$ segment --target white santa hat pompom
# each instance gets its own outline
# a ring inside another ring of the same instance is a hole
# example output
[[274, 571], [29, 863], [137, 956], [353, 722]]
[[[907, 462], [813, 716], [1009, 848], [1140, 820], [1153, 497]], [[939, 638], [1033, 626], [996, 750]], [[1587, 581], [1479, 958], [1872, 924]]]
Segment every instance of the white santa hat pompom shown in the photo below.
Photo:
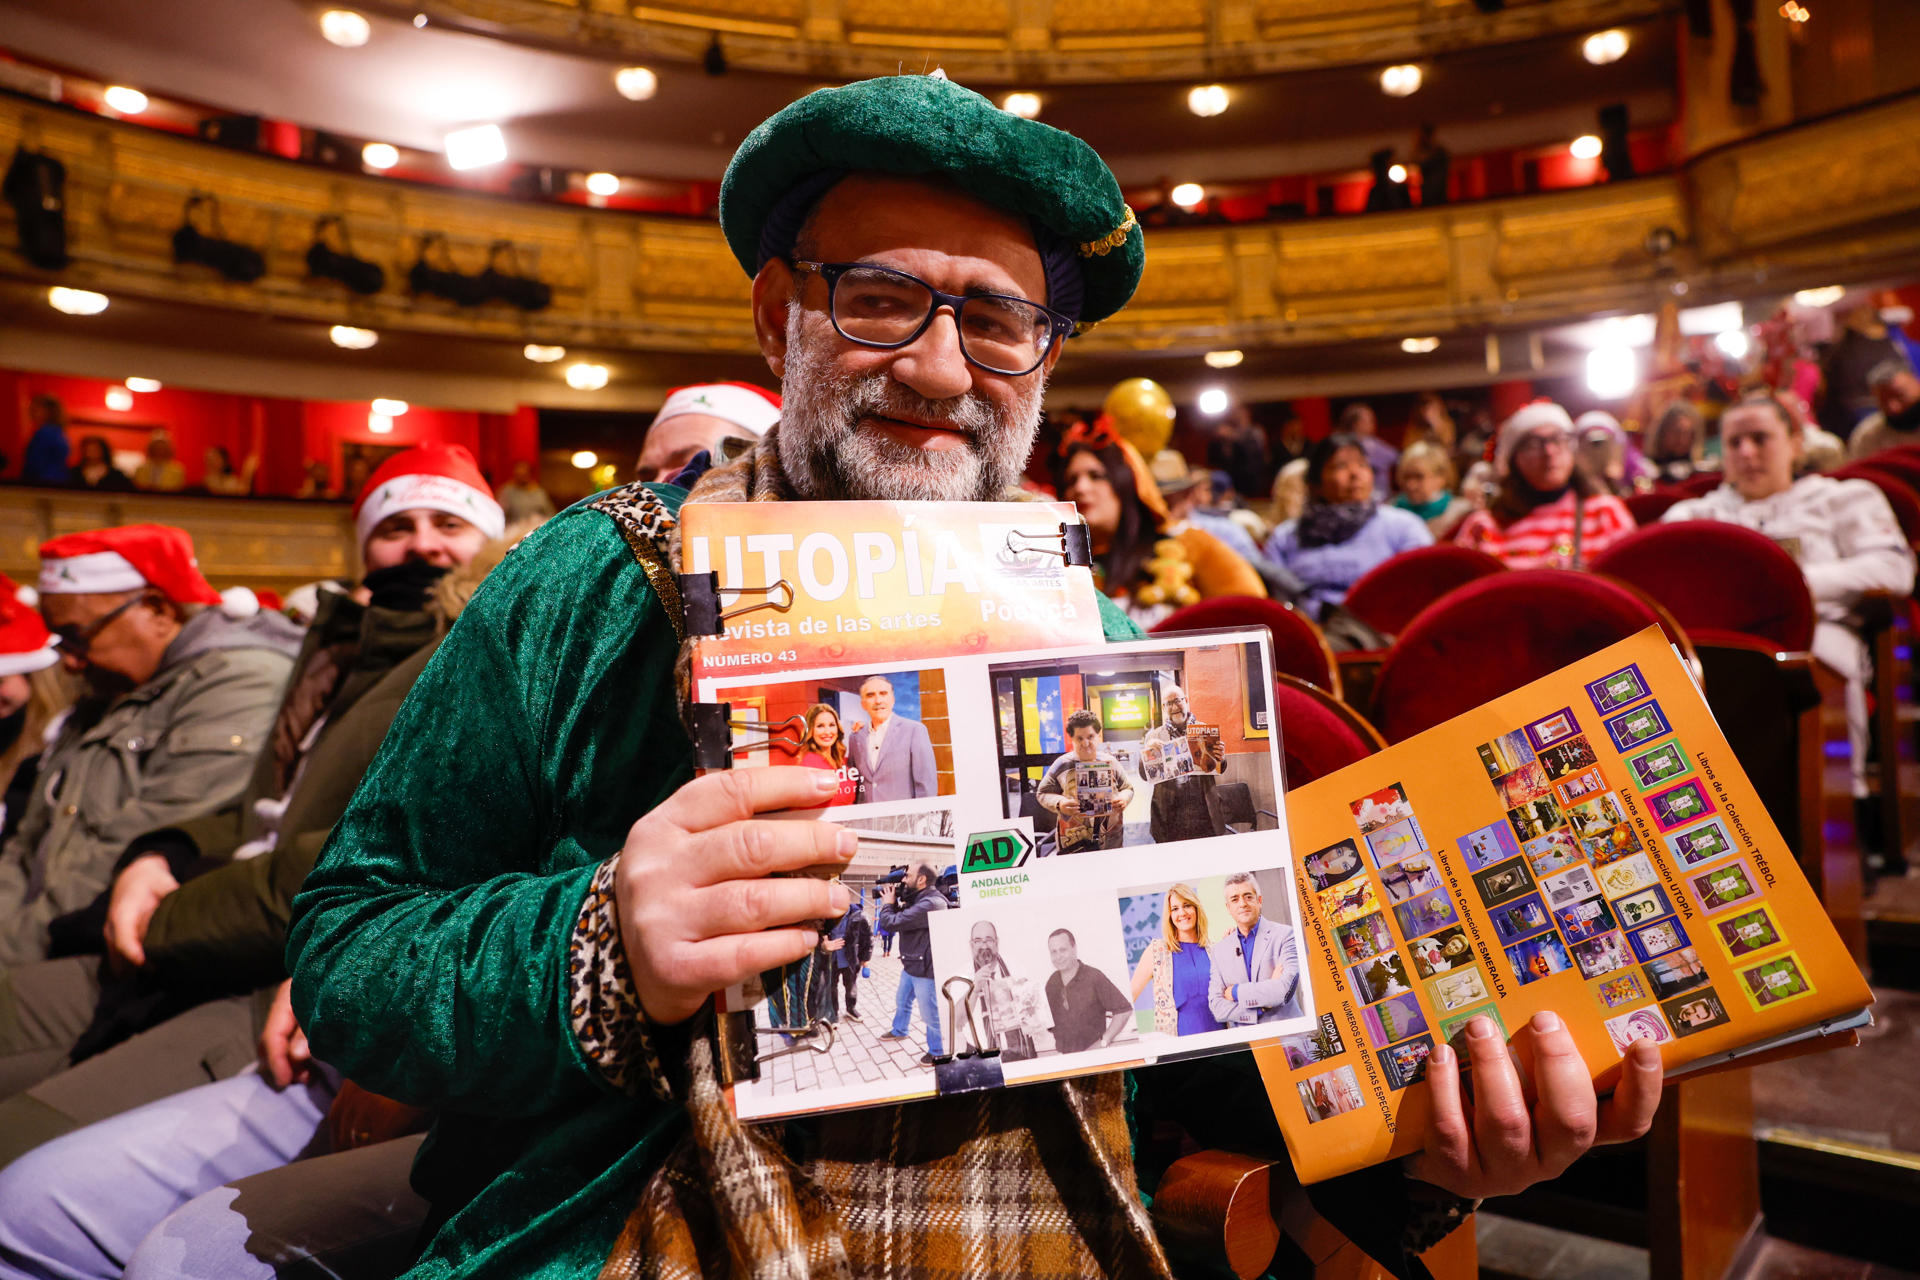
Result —
[[38, 609], [40, 597], [37, 589], [31, 586], [21, 586], [16, 589], [15, 597], [19, 604], [28, 609]]
[[220, 609], [225, 616], [237, 620], [244, 620], [255, 616], [261, 612], [260, 602], [257, 596], [251, 589], [244, 586], [235, 586], [220, 591]]

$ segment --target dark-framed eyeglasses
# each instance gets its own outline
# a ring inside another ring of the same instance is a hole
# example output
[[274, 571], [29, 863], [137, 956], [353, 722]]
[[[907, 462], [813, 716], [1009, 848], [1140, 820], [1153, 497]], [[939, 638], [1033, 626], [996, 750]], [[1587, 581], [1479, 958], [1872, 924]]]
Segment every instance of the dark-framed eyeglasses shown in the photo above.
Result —
[[1010, 295], [983, 293], [962, 296], [945, 293], [909, 273], [866, 263], [832, 263], [792, 260], [794, 270], [817, 274], [828, 284], [830, 317], [837, 333], [851, 343], [877, 349], [899, 349], [919, 339], [942, 308], [953, 311], [962, 355], [970, 364], [1004, 376], [1025, 376], [1039, 367], [1055, 344], [1073, 331], [1074, 320], [1039, 303]]
[[146, 598], [144, 594], [136, 594], [92, 623], [82, 626], [71, 624], [49, 629], [61, 653], [79, 659], [85, 659], [92, 642], [113, 621]]

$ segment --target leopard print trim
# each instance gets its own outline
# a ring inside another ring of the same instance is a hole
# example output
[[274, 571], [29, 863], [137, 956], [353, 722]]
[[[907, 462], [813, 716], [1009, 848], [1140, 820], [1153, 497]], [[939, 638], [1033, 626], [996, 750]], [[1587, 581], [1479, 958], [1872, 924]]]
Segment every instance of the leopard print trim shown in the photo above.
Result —
[[633, 483], [610, 491], [593, 500], [589, 505], [612, 519], [646, 575], [678, 637], [685, 640], [684, 610], [676, 575], [671, 566], [667, 549], [678, 519], [651, 489], [641, 483]]
[[652, 1042], [623, 948], [615, 905], [616, 856], [602, 863], [593, 876], [570, 938], [568, 971], [570, 1025], [584, 1055], [610, 1084], [625, 1093], [640, 1093], [642, 1083], [663, 1100], [673, 1101], [673, 1091]]

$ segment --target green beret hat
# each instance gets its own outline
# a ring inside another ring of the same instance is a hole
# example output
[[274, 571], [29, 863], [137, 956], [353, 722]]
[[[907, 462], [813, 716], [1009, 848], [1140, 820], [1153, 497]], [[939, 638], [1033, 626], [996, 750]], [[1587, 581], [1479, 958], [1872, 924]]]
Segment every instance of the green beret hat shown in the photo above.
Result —
[[[1091, 146], [1067, 132], [1005, 112], [983, 96], [938, 75], [896, 75], [815, 91], [765, 120], [744, 141], [725, 172], [718, 209], [722, 228], [736, 259], [751, 276], [771, 256], [789, 250], [795, 231], [789, 194], [805, 195], [808, 208], [839, 177], [854, 172], [946, 177], [975, 198], [1029, 219], [1044, 259], [1063, 255], [1076, 263], [1085, 286], [1074, 309], [1083, 328], [1120, 311], [1136, 289], [1144, 267], [1144, 234], [1112, 173]], [[1054, 263], [1048, 262], [1049, 302], [1057, 306]]]

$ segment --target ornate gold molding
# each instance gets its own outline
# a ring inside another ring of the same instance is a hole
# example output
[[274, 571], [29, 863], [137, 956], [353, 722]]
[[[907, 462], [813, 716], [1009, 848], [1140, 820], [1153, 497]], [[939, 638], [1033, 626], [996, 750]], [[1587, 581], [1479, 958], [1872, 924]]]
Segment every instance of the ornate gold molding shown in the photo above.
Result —
[[[1149, 231], [1147, 272], [1133, 304], [1074, 344], [1088, 352], [1300, 344], [1550, 322], [1653, 305], [1671, 283], [1718, 295], [1920, 269], [1920, 174], [1908, 162], [1920, 125], [1918, 96], [1731, 146], [1701, 159], [1685, 173], [1557, 193], [1390, 214]], [[71, 269], [40, 277], [11, 253], [0, 255], [0, 275], [313, 321], [612, 349], [753, 352], [746, 279], [712, 223], [516, 202], [315, 169], [10, 99], [0, 101], [0, 150], [26, 137], [69, 165]], [[510, 239], [555, 294], [549, 310], [527, 316], [497, 304], [467, 309], [409, 295], [405, 280], [421, 233], [443, 232], [461, 269], [479, 271], [492, 240]], [[193, 190], [217, 194], [227, 235], [264, 249], [270, 271], [255, 285], [237, 285], [171, 262], [169, 239]], [[306, 276], [304, 261], [315, 216], [344, 215], [357, 251], [388, 269], [388, 288], [367, 299]], [[1677, 247], [1659, 262], [1646, 246], [1655, 228], [1671, 230]], [[0, 235], [11, 241], [10, 212], [0, 212]]]

